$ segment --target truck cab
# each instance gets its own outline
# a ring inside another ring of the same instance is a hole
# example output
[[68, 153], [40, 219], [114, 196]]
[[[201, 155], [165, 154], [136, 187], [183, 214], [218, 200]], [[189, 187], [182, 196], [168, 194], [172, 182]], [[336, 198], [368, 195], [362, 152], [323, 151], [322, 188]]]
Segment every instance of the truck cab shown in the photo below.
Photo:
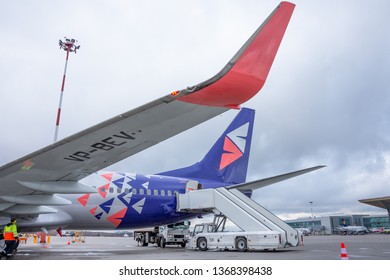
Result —
[[190, 234], [189, 225], [190, 227], [190, 222], [188, 221], [183, 221], [185, 222], [181, 222], [173, 224], [162, 226], [159, 227], [159, 233], [157, 236], [157, 244], [158, 244], [163, 248], [167, 245], [179, 245], [183, 248], [185, 247], [187, 242], [188, 242]]
[[157, 226], [153, 228], [137, 229], [139, 230], [134, 231], [134, 239], [142, 246], [148, 246], [148, 244], [155, 244], [163, 248], [167, 245], [179, 245], [184, 248], [189, 240], [190, 232], [189, 228], [191, 223], [188, 221], [178, 222], [178, 223], [160, 226]]

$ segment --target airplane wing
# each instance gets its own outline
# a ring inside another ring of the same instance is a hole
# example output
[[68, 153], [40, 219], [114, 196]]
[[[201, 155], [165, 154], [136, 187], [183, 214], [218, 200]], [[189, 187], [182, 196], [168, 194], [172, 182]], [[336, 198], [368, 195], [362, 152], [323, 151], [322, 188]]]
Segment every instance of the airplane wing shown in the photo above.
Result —
[[250, 182], [239, 184], [226, 187], [228, 189], [237, 189], [241, 191], [251, 190], [251, 191], [276, 183], [307, 173], [321, 168], [326, 167], [323, 165], [313, 167], [304, 169], [292, 172], [279, 175], [266, 178]]
[[29, 205], [58, 205], [67, 203], [52, 195], [45, 196], [45, 194], [64, 193], [78, 193], [95, 192], [96, 190], [80, 184], [79, 180], [99, 170], [139, 152], [199, 124], [232, 108], [239, 108], [241, 104], [253, 97], [262, 87], [266, 79], [294, 9], [295, 5], [287, 2], [282, 2], [248, 40], [237, 53], [219, 73], [210, 79], [194, 86], [169, 94], [151, 102], [110, 119], [0, 167], [0, 211], [7, 209], [12, 205], [26, 205], [25, 212], [35, 210], [39, 213], [43, 212], [35, 207], [27, 209]]

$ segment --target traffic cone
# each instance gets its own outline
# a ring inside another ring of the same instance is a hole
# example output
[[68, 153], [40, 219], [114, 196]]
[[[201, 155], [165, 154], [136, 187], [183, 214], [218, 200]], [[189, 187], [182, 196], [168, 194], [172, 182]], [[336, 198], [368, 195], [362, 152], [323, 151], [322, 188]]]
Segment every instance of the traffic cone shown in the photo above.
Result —
[[341, 245], [341, 252], [340, 256], [341, 260], [348, 260], [348, 256], [344, 242], [342, 242]]

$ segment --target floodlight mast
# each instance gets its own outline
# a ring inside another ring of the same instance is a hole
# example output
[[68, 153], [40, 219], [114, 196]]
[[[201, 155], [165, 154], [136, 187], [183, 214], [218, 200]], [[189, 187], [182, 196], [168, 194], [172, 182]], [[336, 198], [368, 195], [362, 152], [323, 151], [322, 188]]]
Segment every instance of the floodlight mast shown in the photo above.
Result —
[[69, 39], [65, 37], [64, 36], [65, 41], [59, 40], [59, 44], [60, 48], [66, 51], [66, 58], [64, 71], [61, 89], [60, 96], [59, 104], [57, 114], [55, 132], [54, 138], [54, 142], [56, 142], [58, 137], [58, 131], [60, 122], [60, 118], [62, 106], [62, 102], [64, 90], [66, 74], [69, 55], [70, 51], [76, 53], [77, 51], [80, 47], [80, 45], [77, 45], [77, 40], [73, 39]]

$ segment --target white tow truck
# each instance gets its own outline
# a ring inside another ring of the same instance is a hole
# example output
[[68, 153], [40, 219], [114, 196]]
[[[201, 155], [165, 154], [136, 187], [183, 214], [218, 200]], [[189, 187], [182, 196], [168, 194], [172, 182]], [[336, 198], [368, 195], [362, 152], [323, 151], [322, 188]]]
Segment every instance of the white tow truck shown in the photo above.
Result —
[[192, 232], [189, 245], [191, 249], [198, 249], [202, 251], [205, 251], [209, 249], [232, 250], [237, 250], [241, 252], [249, 250], [274, 250], [283, 248], [282, 237], [281, 233], [277, 231], [236, 231], [232, 232], [218, 231], [218, 228], [215, 223], [203, 223], [195, 225], [194, 229]]
[[153, 228], [139, 229], [134, 232], [134, 238], [140, 245], [144, 246], [148, 246], [148, 244], [156, 244], [162, 248], [165, 248], [166, 245], [179, 245], [184, 248], [189, 241], [190, 233], [189, 227], [191, 223], [188, 221], [187, 221], [162, 226], [158, 226]]

